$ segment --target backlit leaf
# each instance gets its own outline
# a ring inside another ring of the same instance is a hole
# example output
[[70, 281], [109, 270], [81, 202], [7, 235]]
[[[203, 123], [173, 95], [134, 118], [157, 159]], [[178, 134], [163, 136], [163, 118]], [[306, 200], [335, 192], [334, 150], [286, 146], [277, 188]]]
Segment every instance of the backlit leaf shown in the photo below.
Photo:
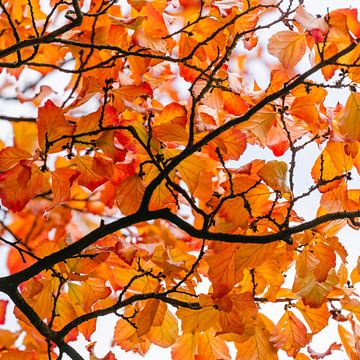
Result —
[[340, 133], [343, 137], [345, 139], [349, 141], [360, 141], [360, 94], [353, 92], [349, 96], [344, 108], [339, 115], [338, 120], [338, 124]]
[[8, 302], [7, 300], [0, 300], [0, 325], [2, 325], [6, 322], [5, 321], [6, 310]]
[[306, 49], [306, 39], [304, 34], [291, 31], [280, 31], [271, 37], [269, 41], [268, 48], [269, 53], [274, 56], [277, 57], [284, 67], [285, 68], [291, 68], [295, 66], [301, 60], [305, 53]]
[[272, 329], [270, 340], [276, 348], [284, 350], [287, 354], [289, 356], [295, 357], [299, 350], [303, 347], [308, 343], [310, 339], [308, 338], [305, 325], [298, 319], [294, 313], [290, 311], [286, 311], [277, 324], [273, 330]]
[[38, 136], [38, 140], [40, 148], [43, 151], [47, 150], [49, 153], [56, 152], [62, 150], [62, 146], [67, 145], [70, 141], [66, 136], [72, 135], [75, 129], [75, 127], [69, 124], [65, 118], [61, 109], [54, 104], [51, 100], [47, 100], [44, 106], [39, 108], [38, 121], [37, 119]]
[[130, 176], [123, 181], [118, 188], [116, 197], [116, 201], [119, 208], [124, 215], [129, 215], [137, 211], [140, 205], [145, 190], [145, 186], [143, 182], [140, 177], [136, 176]]

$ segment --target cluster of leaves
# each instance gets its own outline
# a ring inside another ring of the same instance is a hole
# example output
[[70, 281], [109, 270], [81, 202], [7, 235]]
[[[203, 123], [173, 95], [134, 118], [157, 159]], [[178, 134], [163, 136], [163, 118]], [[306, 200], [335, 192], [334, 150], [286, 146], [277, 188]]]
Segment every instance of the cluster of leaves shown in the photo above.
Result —
[[[91, 359], [96, 359], [96, 319], [113, 313], [118, 317], [113, 336], [113, 346], [145, 355], [151, 345], [170, 347], [173, 359], [230, 359], [228, 341], [235, 344], [238, 359], [277, 360], [279, 349], [296, 360], [321, 359], [342, 348], [351, 360], [360, 358], [360, 300], [354, 285], [360, 281], [360, 262], [352, 269], [347, 267], [347, 252], [336, 234], [346, 225], [359, 228], [360, 191], [350, 180], [360, 172], [360, 95], [356, 92], [360, 78], [360, 26], [356, 9], [338, 9], [318, 18], [312, 15], [296, 0], [173, 1], [51, 0], [0, 0], [0, 69], [2, 76], [1, 99], [26, 104], [37, 116], [0, 115], [13, 128], [13, 143], [0, 143], [1, 252], [6, 251], [8, 275], [0, 278], [0, 291], [8, 296], [0, 304], [0, 359], [59, 359], [65, 354], [76, 360], [83, 357], [70, 345], [81, 333], [88, 343], [86, 349]], [[320, 151], [311, 169], [312, 185], [304, 191], [297, 191], [298, 156], [312, 146]], [[339, 343], [332, 343], [324, 353], [316, 353], [308, 344], [332, 322], [338, 324]], [[255, 60], [261, 62], [270, 79], [268, 87], [245, 81]], [[315, 193], [320, 200], [315, 219], [302, 218], [297, 205]], [[330, 91], [348, 89], [347, 103], [329, 109], [324, 103]], [[267, 306], [271, 303], [284, 303], [283, 312], [276, 325], [269, 319]], [[247, 149], [269, 149], [275, 158], [267, 161], [246, 156]], [[10, 301], [14, 303], [18, 331], [6, 330]], [[317, 82], [311, 76], [320, 71], [322, 79]], [[116, 358], [111, 350], [104, 359]], [[64, 84], [59, 89], [59, 73]], [[275, 159], [285, 154], [289, 160]]]

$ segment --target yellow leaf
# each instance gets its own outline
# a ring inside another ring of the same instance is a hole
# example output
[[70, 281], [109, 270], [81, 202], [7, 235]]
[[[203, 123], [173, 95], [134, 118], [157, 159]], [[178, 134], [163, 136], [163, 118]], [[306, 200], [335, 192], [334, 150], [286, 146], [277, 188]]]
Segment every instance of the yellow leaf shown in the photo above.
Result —
[[305, 34], [299, 33], [292, 31], [280, 31], [271, 37], [269, 41], [268, 48], [269, 53], [277, 58], [287, 70], [287, 68], [292, 68], [301, 60], [305, 53], [307, 44]]

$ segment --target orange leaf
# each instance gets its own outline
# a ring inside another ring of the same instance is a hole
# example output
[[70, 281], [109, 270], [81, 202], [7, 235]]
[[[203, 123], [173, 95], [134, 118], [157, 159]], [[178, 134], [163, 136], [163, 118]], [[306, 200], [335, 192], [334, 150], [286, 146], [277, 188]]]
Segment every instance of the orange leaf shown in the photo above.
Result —
[[304, 304], [318, 309], [322, 305], [329, 293], [338, 282], [338, 279], [334, 270], [332, 269], [324, 282], [318, 282], [313, 272], [309, 272], [306, 277], [300, 278], [296, 277], [293, 286], [293, 291], [301, 297]]
[[157, 126], [163, 124], [171, 124], [175, 125], [176, 124], [184, 128], [186, 127], [187, 121], [187, 112], [185, 107], [184, 106], [174, 102], [172, 102], [164, 107], [159, 116], [157, 116], [154, 120], [154, 126]]
[[254, 333], [245, 342], [239, 343], [235, 343], [237, 349], [237, 353], [236, 360], [278, 360], [277, 350], [272, 344], [269, 340], [272, 331], [274, 326], [270, 320], [265, 317], [266, 316], [260, 315], [256, 320], [254, 324]]
[[218, 311], [211, 307], [205, 307], [199, 310], [193, 310], [184, 308], [180, 308], [176, 313], [177, 317], [182, 320], [182, 327], [183, 333], [192, 333], [198, 331], [205, 331], [212, 327], [216, 327], [218, 323], [218, 319], [219, 313]]
[[270, 161], [266, 163], [263, 167], [257, 174], [263, 179], [265, 183], [273, 189], [281, 192], [286, 199], [290, 200], [292, 196], [291, 191], [289, 187], [286, 183], [287, 168], [287, 164], [283, 161], [279, 161], [273, 160], [275, 161]]
[[206, 159], [197, 155], [192, 155], [181, 162], [176, 168], [179, 172], [184, 182], [185, 182], [189, 189], [190, 194], [201, 199], [201, 200], [206, 201], [210, 198], [213, 193], [212, 184], [212, 180], [213, 174], [215, 170], [214, 163], [211, 159]]
[[341, 304], [343, 309], [349, 311], [355, 315], [358, 320], [360, 320], [360, 302], [359, 300], [355, 298], [350, 298], [346, 297], [341, 300]]
[[5, 323], [6, 309], [8, 302], [7, 300], [0, 300], [0, 325], [3, 325]]
[[165, 316], [161, 325], [159, 326], [152, 326], [147, 336], [150, 341], [155, 344], [161, 347], [166, 348], [174, 344], [178, 337], [178, 322], [175, 316], [168, 310], [166, 310]]
[[206, 257], [206, 261], [209, 266], [209, 270], [208, 274], [213, 287], [213, 297], [216, 298], [221, 297], [230, 292], [232, 288], [235, 284], [235, 260], [236, 252], [239, 246], [240, 245], [234, 244], [222, 244], [217, 247], [216, 253]]
[[195, 351], [196, 347], [196, 340], [197, 334], [191, 333], [185, 333], [177, 339], [176, 343], [173, 346], [171, 350], [172, 360], [194, 360]]
[[119, 319], [115, 327], [114, 335], [113, 340], [113, 344], [119, 345], [123, 350], [136, 352], [143, 356], [145, 355], [148, 350], [150, 345], [150, 341], [144, 337], [139, 338], [136, 333], [136, 329], [130, 324], [126, 320]]
[[352, 92], [348, 98], [344, 108], [340, 113], [338, 117], [338, 124], [340, 133], [345, 140], [350, 141], [360, 142], [360, 94], [358, 93]]
[[133, 175], [135, 176], [130, 176], [123, 180], [119, 186], [117, 191], [116, 200], [118, 206], [121, 211], [124, 215], [129, 215], [135, 213], [138, 209], [141, 203], [142, 199], [145, 189], [145, 184], [139, 176]]
[[[222, 134], [216, 138], [210, 143], [213, 148], [215, 146], [219, 148], [224, 160], [239, 160], [240, 156], [243, 154], [246, 149], [247, 145], [247, 138], [244, 132], [236, 128], [233, 128]], [[217, 161], [219, 155], [215, 154], [211, 156]]]
[[317, 184], [321, 179], [329, 182], [327, 184], [320, 186], [320, 191], [324, 192], [328, 191], [337, 187], [341, 181], [340, 179], [331, 181], [333, 179], [337, 176], [339, 176], [351, 170], [354, 160], [349, 154], [346, 154], [346, 150], [345, 143], [329, 141], [323, 151], [320, 155], [315, 162], [311, 172], [312, 177]]
[[47, 209], [47, 211], [57, 206], [70, 200], [71, 195], [70, 193], [70, 189], [73, 182], [80, 174], [78, 171], [70, 168], [59, 168], [51, 173], [52, 186], [53, 198], [52, 202]]
[[31, 154], [24, 150], [16, 147], [6, 147], [0, 151], [0, 172], [8, 171], [9, 170], [16, 165], [22, 160], [25, 160], [31, 158]]
[[0, 198], [4, 206], [15, 212], [21, 211], [30, 200], [36, 195], [45, 190], [45, 176], [36, 165], [28, 165], [22, 162], [9, 170], [0, 174]]
[[5, 348], [9, 348], [13, 346], [15, 342], [18, 338], [20, 334], [20, 332], [15, 332], [13, 333], [7, 330], [1, 329], [0, 330], [0, 351], [1, 351]]
[[160, 300], [156, 299], [148, 299], [145, 306], [140, 313], [138, 318], [137, 319], [137, 332], [139, 337], [148, 333], [150, 330], [152, 326], [160, 304]]
[[300, 300], [296, 304], [296, 308], [300, 310], [304, 318], [308, 324], [311, 330], [314, 334], [318, 333], [328, 325], [328, 321], [330, 317], [330, 313], [328, 309], [326, 304], [322, 304], [319, 308], [312, 308], [303, 304]]
[[295, 314], [287, 310], [273, 330], [271, 335], [270, 340], [276, 348], [282, 349], [286, 352], [289, 357], [295, 357], [299, 350], [307, 344], [310, 340], [307, 335], [306, 328], [302, 322], [295, 316]]
[[280, 31], [271, 37], [269, 41], [268, 48], [269, 53], [274, 56], [277, 57], [284, 67], [285, 68], [292, 68], [301, 60], [305, 53], [306, 49], [306, 38], [304, 34], [291, 31]]
[[49, 154], [50, 153], [61, 151], [63, 146], [67, 144], [70, 140], [65, 138], [65, 139], [60, 140], [62, 137], [72, 135], [75, 129], [75, 127], [69, 124], [65, 118], [61, 109], [54, 104], [51, 100], [47, 100], [44, 106], [39, 108], [38, 121], [37, 119], [38, 135], [38, 140], [41, 151], [45, 151], [47, 144], [59, 139], [59, 141], [57, 141], [47, 149]]
[[94, 158], [86, 155], [81, 156], [77, 155], [75, 159], [77, 170], [80, 174], [78, 178], [78, 184], [87, 187], [91, 191], [95, 190], [98, 187], [106, 182], [107, 180], [106, 178], [98, 174], [94, 170]]
[[349, 360], [357, 360], [359, 359], [358, 355], [359, 355], [356, 350], [355, 345], [356, 340], [354, 335], [347, 330], [341, 325], [338, 325], [338, 332], [342, 343], [348, 356]]
[[39, 358], [38, 357], [35, 351], [24, 351], [9, 349], [11, 350], [5, 350], [1, 352], [1, 359], [4, 360], [36, 360]]
[[214, 336], [215, 334], [209, 331], [205, 331], [198, 335], [197, 342], [197, 351], [196, 360], [216, 360], [218, 359], [229, 360], [231, 359], [228, 347], [224, 340], [219, 337]]

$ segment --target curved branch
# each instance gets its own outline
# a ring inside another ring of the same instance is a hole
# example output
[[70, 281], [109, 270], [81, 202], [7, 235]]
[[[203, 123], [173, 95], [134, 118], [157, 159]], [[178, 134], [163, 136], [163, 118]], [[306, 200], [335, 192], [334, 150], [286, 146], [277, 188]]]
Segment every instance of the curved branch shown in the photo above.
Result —
[[11, 298], [14, 303], [30, 321], [31, 323], [44, 338], [49, 340], [55, 343], [59, 347], [60, 352], [65, 353], [70, 356], [71, 359], [76, 360], [84, 360], [82, 356], [73, 348], [64, 341], [63, 337], [56, 332], [50, 329], [41, 319], [35, 311], [24, 299], [16, 288], [12, 287], [7, 293]]
[[41, 259], [36, 263], [21, 271], [12, 275], [0, 278], [0, 291], [8, 292], [9, 284], [13, 287], [33, 277], [42, 271], [51, 267], [55, 264], [65, 260], [70, 257], [78, 254], [87, 247], [109, 234], [140, 222], [158, 219], [162, 219], [167, 220], [186, 232], [191, 236], [207, 240], [213, 240], [232, 243], [253, 243], [264, 244], [282, 240], [291, 244], [291, 235], [310, 229], [327, 222], [335, 220], [346, 219], [355, 219], [360, 217], [360, 210], [354, 211], [345, 211], [327, 214], [281, 231], [274, 233], [258, 235], [249, 235], [207, 232], [201, 229], [197, 229], [173, 213], [168, 209], [164, 209], [153, 211], [142, 211], [141, 208], [138, 212], [108, 224], [102, 225], [73, 244]]
[[175, 307], [183, 307], [195, 310], [199, 310], [201, 308], [199, 302], [187, 302], [172, 298], [167, 297], [165, 294], [159, 293], [146, 293], [144, 294], [137, 294], [130, 297], [123, 301], [115, 303], [115, 304], [107, 308], [94, 311], [83, 315], [73, 320], [66, 325], [59, 331], [57, 333], [59, 336], [63, 337], [75, 327], [86, 321], [102, 316], [108, 315], [124, 307], [132, 304], [137, 301], [142, 301], [150, 299], [157, 299], [169, 304]]

